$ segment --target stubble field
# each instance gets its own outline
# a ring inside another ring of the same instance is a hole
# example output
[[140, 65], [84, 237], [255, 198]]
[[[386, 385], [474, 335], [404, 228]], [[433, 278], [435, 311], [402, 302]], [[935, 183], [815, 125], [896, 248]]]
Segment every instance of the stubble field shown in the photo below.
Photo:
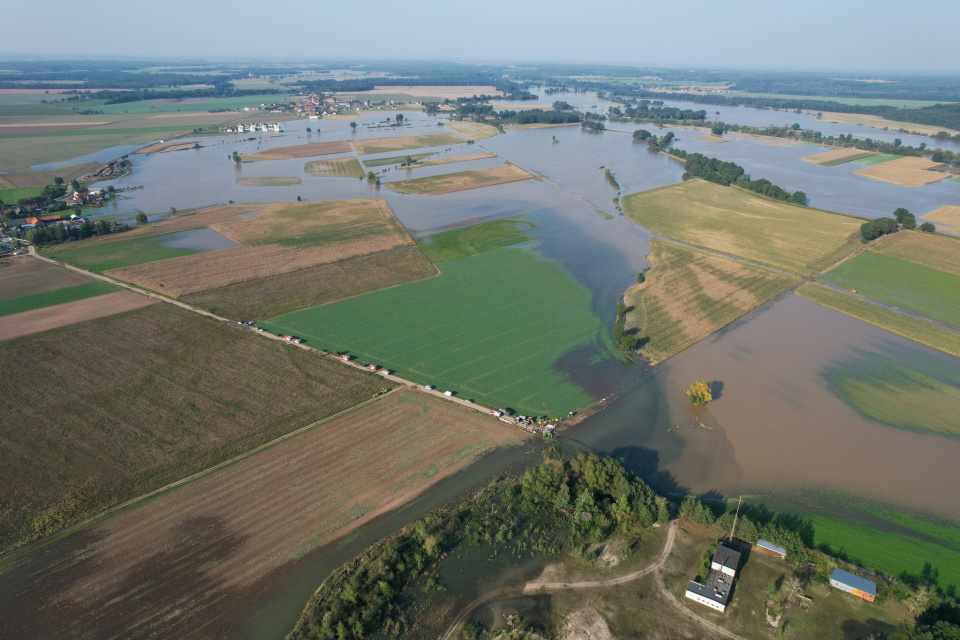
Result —
[[352, 150], [346, 141], [331, 141], [279, 147], [267, 149], [250, 154], [244, 154], [240, 156], [242, 161], [254, 161], [277, 160], [335, 154], [348, 152]]
[[383, 184], [386, 188], [402, 193], [429, 195], [440, 195], [534, 178], [531, 174], [513, 164], [506, 164], [500, 166], [399, 181]]
[[6, 506], [0, 536], [3, 548], [55, 531], [93, 513], [197, 471], [357, 403], [390, 383], [307, 353], [201, 317], [168, 304], [154, 304], [148, 307], [0, 343], [0, 357], [19, 366], [0, 372], [0, 383], [5, 390], [0, 402], [0, 501]]
[[945, 172], [931, 170], [944, 166], [928, 159], [919, 157], [903, 157], [856, 171], [855, 174], [905, 187], [914, 188], [938, 182], [952, 175]]
[[437, 134], [385, 138], [357, 141], [351, 143], [358, 155], [367, 155], [412, 149], [444, 146], [465, 143], [464, 137], [454, 133]]
[[350, 156], [345, 157], [335, 158], [327, 160], [319, 160], [311, 161], [305, 164], [304, 170], [307, 175], [321, 177], [344, 177], [359, 178], [364, 175], [363, 169], [356, 157]]
[[315, 428], [0, 568], [0, 618], [11, 637], [143, 637], [156, 633], [179, 638], [236, 637], [242, 632], [243, 615], [256, 604], [273, 576], [311, 550], [345, 536], [379, 514], [408, 503], [429, 486], [462, 469], [487, 452], [523, 443], [525, 435], [495, 420], [414, 391], [396, 391], [375, 402]]
[[622, 200], [625, 216], [641, 225], [676, 240], [782, 268], [803, 275], [815, 273], [854, 251], [860, 244], [860, 219], [765, 198], [735, 187], [724, 187], [697, 179], [678, 184], [626, 196]]
[[501, 133], [496, 127], [487, 124], [470, 122], [446, 122], [445, 126], [473, 140], [480, 140], [498, 135]]
[[874, 152], [866, 151], [854, 148], [841, 148], [836, 150], [821, 153], [801, 158], [802, 160], [823, 166], [833, 166], [865, 158], [869, 156], [875, 155]]
[[642, 343], [641, 353], [654, 364], [661, 362], [754, 309], [800, 282], [799, 278], [730, 259], [694, 250], [653, 237], [650, 242], [649, 259], [653, 267], [646, 273], [646, 281], [627, 290], [623, 300], [632, 310], [627, 313], [625, 329], [635, 330]]

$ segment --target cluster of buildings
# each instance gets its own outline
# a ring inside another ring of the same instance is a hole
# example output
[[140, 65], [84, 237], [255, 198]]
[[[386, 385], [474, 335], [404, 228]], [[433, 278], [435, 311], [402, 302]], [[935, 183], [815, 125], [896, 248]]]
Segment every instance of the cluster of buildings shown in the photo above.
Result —
[[[710, 572], [704, 584], [693, 581], [689, 582], [685, 593], [685, 597], [722, 613], [728, 605], [734, 580], [736, 576], [741, 558], [741, 552], [721, 541], [718, 546], [711, 563]], [[872, 581], [842, 569], [834, 568], [830, 577], [830, 585], [872, 603], [877, 595], [876, 583]], [[753, 547], [753, 552], [772, 556], [782, 560], [786, 559], [786, 549], [771, 542], [761, 539]]]
[[281, 123], [277, 122], [270, 123], [265, 122], [261, 123], [238, 123], [236, 126], [223, 128], [223, 131], [228, 133], [233, 132], [239, 133], [250, 132], [256, 132], [258, 131], [279, 133], [283, 131]]

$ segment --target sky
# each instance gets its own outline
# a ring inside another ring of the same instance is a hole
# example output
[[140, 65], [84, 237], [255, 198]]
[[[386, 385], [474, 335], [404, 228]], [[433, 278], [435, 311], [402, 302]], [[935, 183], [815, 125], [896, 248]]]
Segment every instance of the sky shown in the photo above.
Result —
[[887, 72], [960, 72], [953, 31], [960, 22], [960, 0], [663, 0], [655, 1], [489, 0], [474, 2], [423, 0], [368, 0], [356, 3], [343, 0], [287, 0], [283, 2], [188, 0], [131, 0], [78, 11], [76, 0], [0, 0], [0, 14], [7, 25], [45, 24], [54, 15], [59, 28], [42, 36], [8, 33], [0, 42], [0, 55], [231, 59], [260, 60], [399, 59], [505, 62], [576, 62], [668, 67], [790, 69]]

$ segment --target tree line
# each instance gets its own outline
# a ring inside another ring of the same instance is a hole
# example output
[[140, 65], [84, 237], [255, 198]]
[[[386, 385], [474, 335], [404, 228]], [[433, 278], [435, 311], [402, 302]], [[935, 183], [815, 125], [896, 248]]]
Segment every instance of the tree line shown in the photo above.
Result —
[[685, 170], [687, 174], [724, 186], [735, 185], [774, 199], [801, 205], [806, 205], [807, 199], [806, 194], [802, 191], [789, 192], [765, 179], [751, 180], [745, 173], [744, 168], [732, 162], [722, 161], [716, 158], [710, 158], [698, 153], [691, 153], [678, 149], [672, 149], [669, 153], [677, 157], [685, 159]]
[[[907, 230], [917, 228], [916, 218], [910, 211], [903, 207], [895, 209], [893, 218], [883, 217], [871, 220], [862, 224], [860, 228], [861, 237], [864, 243], [871, 241], [881, 236], [898, 232], [902, 228]], [[929, 222], [925, 222], [918, 226], [922, 232], [935, 232], [935, 225]]]

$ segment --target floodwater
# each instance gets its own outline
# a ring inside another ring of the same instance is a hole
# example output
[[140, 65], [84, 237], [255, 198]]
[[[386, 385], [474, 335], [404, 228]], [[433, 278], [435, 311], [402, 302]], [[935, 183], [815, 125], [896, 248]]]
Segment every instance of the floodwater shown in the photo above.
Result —
[[167, 234], [156, 238], [156, 242], [166, 248], [191, 250], [202, 253], [238, 247], [241, 246], [229, 238], [210, 228], [202, 228]]
[[[651, 370], [641, 364], [623, 364], [593, 345], [568, 354], [554, 366], [597, 398], [609, 398], [608, 407], [568, 432], [569, 442], [615, 455], [661, 490], [730, 497], [739, 494], [815, 495], [819, 489], [841, 490], [887, 503], [942, 513], [956, 521], [960, 500], [953, 488], [960, 485], [960, 440], [900, 430], [868, 419], [838, 399], [829, 389], [829, 371], [857, 353], [940, 359], [945, 367], [960, 367], [960, 361], [788, 294]], [[284, 134], [258, 137], [198, 138], [204, 148], [135, 158], [133, 173], [111, 182], [116, 188], [139, 186], [102, 210], [102, 214], [131, 219], [138, 209], [155, 212], [237, 202], [383, 198], [412, 235], [425, 235], [468, 220], [524, 215], [537, 224], [529, 248], [557, 263], [593, 293], [592, 308], [612, 330], [616, 301], [646, 266], [650, 232], [620, 217], [612, 201], [617, 192], [603, 174], [610, 167], [625, 194], [676, 183], [682, 179], [682, 165], [619, 132], [589, 133], [576, 126], [512, 131], [480, 142], [437, 148], [445, 157], [493, 151], [542, 178], [440, 196], [398, 194], [360, 179], [305, 177], [302, 167], [310, 158], [233, 164], [230, 154], [311, 142], [444, 133], [434, 117], [405, 113], [409, 126], [367, 129], [391, 113], [357, 116], [358, 131], [351, 131], [348, 120], [288, 122]], [[716, 145], [694, 139], [700, 133], [677, 128], [678, 146], [740, 163], [755, 177], [765, 177], [787, 189], [805, 190], [813, 206], [870, 216], [888, 215], [900, 205], [919, 215], [943, 204], [960, 204], [960, 183], [945, 183], [909, 190], [853, 175], [857, 164], [821, 167], [800, 160], [820, 150], [812, 146], [771, 146], [740, 138]], [[316, 550], [272, 576], [241, 623], [253, 638], [280, 638], [291, 629], [310, 594], [334, 568], [380, 538], [445, 501], [501, 472], [508, 464], [526, 465], [533, 456], [498, 454], [430, 490], [421, 500], [368, 526], [340, 546]], [[413, 170], [377, 168], [383, 182], [499, 164], [500, 159], [488, 159]], [[694, 414], [682, 392], [695, 378], [712, 382], [716, 400]], [[304, 183], [287, 187], [244, 187], [235, 182], [239, 176], [300, 176]], [[591, 96], [557, 95], [550, 99], [580, 100], [599, 105]], [[194, 234], [185, 241], [209, 247], [213, 239]], [[766, 117], [794, 115], [753, 109]], [[609, 124], [630, 131], [640, 126]]]
[[87, 155], [78, 157], [62, 162], [48, 163], [31, 166], [30, 170], [43, 170], [54, 169], [75, 164], [80, 164], [86, 162], [99, 162], [104, 163], [118, 158], [124, 155], [132, 153], [142, 147], [139, 145], [134, 146], [118, 146], [112, 147]]

